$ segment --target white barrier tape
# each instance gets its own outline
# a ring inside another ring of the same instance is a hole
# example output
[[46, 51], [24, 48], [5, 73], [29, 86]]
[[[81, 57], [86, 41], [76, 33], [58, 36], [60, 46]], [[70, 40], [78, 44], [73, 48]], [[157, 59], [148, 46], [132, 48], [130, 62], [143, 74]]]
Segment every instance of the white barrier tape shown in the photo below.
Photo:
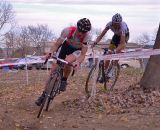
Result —
[[[116, 54], [104, 55], [105, 56], [99, 55], [93, 57], [98, 58], [102, 60], [104, 59], [105, 60], [113, 60], [126, 59], [141, 58], [148, 58], [152, 55], [156, 55], [160, 54], [160, 49], [137, 49], [139, 50], [126, 51], [126, 53], [120, 53]], [[40, 63], [44, 63], [44, 60], [35, 60], [33, 61], [16, 63], [0, 64], [0, 67], [15, 65], [24, 65], [29, 64]], [[91, 56], [86, 56], [86, 58], [94, 58]], [[53, 59], [49, 59], [49, 61], [52, 60], [53, 62]]]
[[[37, 59], [36, 61], [36, 59], [33, 61], [25, 61], [17, 63], [12, 63], [0, 64], [0, 67], [10, 66], [14, 65], [12, 66], [17, 65], [24, 65], [29, 64], [27, 65], [31, 64], [40, 63], [44, 63], [45, 61], [46, 60]], [[54, 59], [48, 59], [48, 61], [54, 61]]]
[[[136, 48], [134, 49], [126, 49], [122, 50], [122, 53], [116, 54], [109, 54], [113, 56], [114, 55], [118, 55], [123, 54], [126, 53], [124, 54], [128, 53], [135, 52], [133, 53], [141, 51], [145, 51], [154, 50], [152, 49], [146, 49], [140, 48]], [[103, 55], [99, 55], [93, 56], [94, 53], [92, 53], [92, 56], [88, 56], [87, 54], [86, 59], [91, 58], [95, 58], [93, 57], [98, 58], [99, 58]], [[151, 55], [146, 56], [148, 55], [144, 55], [139, 57], [140, 58], [149, 58], [150, 56]], [[106, 55], [105, 54], [105, 56], [106, 56]], [[108, 55], [107, 56], [108, 58]]]
[[160, 53], [160, 49], [146, 49], [148, 50], [144, 49], [146, 50], [131, 52], [125, 53], [121, 53], [108, 55], [100, 56], [99, 58], [103, 60], [103, 59], [106, 60], [114, 60], [125, 59], [140, 58], [147, 58], [152, 55], [159, 55]]
[[29, 64], [40, 63], [44, 63], [44, 61], [34, 61], [32, 62], [26, 62], [14, 63], [1, 64], [0, 63], [0, 67], [10, 66], [14, 65], [12, 66], [17, 65], [22, 65]]

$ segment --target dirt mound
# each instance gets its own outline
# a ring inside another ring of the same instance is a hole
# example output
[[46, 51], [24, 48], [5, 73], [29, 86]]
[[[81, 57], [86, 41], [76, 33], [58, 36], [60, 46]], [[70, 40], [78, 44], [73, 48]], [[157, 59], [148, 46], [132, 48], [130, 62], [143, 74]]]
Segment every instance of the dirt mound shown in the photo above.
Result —
[[138, 110], [136, 109], [137, 107], [139, 111], [140, 108], [145, 108], [149, 107], [160, 106], [160, 92], [156, 91], [151, 91], [153, 92], [146, 93], [141, 89], [139, 85], [133, 85], [128, 88], [122, 91], [115, 90], [111, 92], [107, 93], [99, 94], [93, 99], [92, 98], [88, 99], [84, 97], [73, 99], [75, 100], [68, 100], [64, 102], [63, 103], [66, 109], [71, 110], [76, 109], [80, 111], [91, 112], [106, 112], [104, 113], [109, 114], [128, 113], [132, 111], [132, 112]]

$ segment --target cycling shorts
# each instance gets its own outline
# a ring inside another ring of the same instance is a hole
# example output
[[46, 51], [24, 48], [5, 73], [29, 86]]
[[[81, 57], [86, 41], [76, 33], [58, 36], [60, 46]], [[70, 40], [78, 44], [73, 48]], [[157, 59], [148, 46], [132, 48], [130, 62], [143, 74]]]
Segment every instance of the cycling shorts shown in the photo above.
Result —
[[[111, 45], [112, 44], [116, 46], [116, 49], [120, 43], [120, 39], [121, 40], [119, 35], [114, 34], [111, 41]], [[127, 43], [129, 39], [129, 32], [125, 34], [125, 42]], [[115, 49], [115, 48], [114, 47], [114, 49]]]
[[80, 54], [80, 51], [81, 49], [74, 48], [74, 47], [68, 44], [67, 43], [65, 40], [60, 49], [60, 51], [58, 57], [58, 58], [65, 59], [67, 55], [74, 54], [76, 56]]

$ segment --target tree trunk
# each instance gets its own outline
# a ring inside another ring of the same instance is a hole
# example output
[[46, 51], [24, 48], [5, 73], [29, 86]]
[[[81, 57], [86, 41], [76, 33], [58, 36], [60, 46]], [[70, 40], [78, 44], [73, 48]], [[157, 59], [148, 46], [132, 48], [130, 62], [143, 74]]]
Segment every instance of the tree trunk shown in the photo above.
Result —
[[[140, 82], [141, 87], [146, 90], [146, 89], [151, 90], [149, 89], [154, 90], [160, 90], [160, 55], [154, 55], [156, 56], [151, 56], [148, 62], [144, 73], [142, 78]], [[155, 49], [160, 49], [160, 25], [159, 23], [159, 28], [157, 34], [155, 43], [153, 47]]]

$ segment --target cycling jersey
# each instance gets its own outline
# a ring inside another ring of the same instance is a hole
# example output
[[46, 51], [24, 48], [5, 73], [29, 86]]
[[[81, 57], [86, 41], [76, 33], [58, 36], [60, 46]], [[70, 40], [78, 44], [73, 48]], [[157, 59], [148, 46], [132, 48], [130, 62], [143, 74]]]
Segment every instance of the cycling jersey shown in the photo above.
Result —
[[122, 21], [120, 24], [120, 28], [118, 29], [114, 28], [113, 24], [112, 26], [112, 22], [111, 20], [108, 24], [107, 22], [106, 28], [110, 29], [114, 32], [113, 33], [120, 36], [121, 35], [125, 36], [128, 32], [129, 34], [129, 30], [128, 27], [126, 23]]
[[79, 49], [80, 47], [81, 49], [84, 44], [82, 43], [87, 43], [89, 41], [90, 37], [89, 33], [88, 32], [83, 34], [84, 35], [79, 36], [76, 32], [76, 27], [67, 27], [69, 28], [66, 28], [61, 32], [61, 36], [60, 37], [64, 39], [66, 39], [67, 43], [74, 48]]
[[80, 36], [76, 34], [76, 27], [67, 27], [69, 28], [65, 28], [61, 33], [61, 34], [60, 38], [65, 39], [60, 49], [58, 57], [62, 59], [65, 59], [67, 55], [73, 54], [77, 57], [79, 55], [81, 54], [79, 53], [82, 48], [83, 45], [84, 47], [86, 42], [87, 43], [90, 38], [90, 37], [89, 33], [85, 33], [81, 35]]

